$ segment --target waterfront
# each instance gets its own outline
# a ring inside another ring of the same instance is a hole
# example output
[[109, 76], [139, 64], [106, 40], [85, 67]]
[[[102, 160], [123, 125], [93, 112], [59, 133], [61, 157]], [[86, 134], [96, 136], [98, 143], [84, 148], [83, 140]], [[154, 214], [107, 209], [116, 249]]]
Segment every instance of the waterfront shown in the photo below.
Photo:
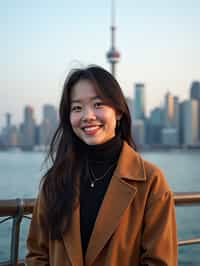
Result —
[[[15, 152], [0, 152], [0, 198], [3, 199], [35, 197], [37, 193], [40, 177], [45, 169], [41, 170], [41, 163], [44, 157], [43, 153], [25, 152], [17, 151]], [[155, 163], [160, 166], [163, 170], [171, 187], [174, 192], [200, 191], [200, 174], [199, 167], [200, 151], [187, 151], [177, 150], [175, 151], [143, 152], [143, 157], [150, 161]], [[186, 239], [200, 236], [200, 216], [199, 207], [177, 207], [177, 221], [178, 225], [179, 239]], [[181, 247], [180, 246], [179, 251], [180, 256], [178, 265], [185, 266], [183, 265], [200, 266], [200, 245], [193, 246]], [[10, 242], [10, 233], [11, 223], [9, 222], [0, 225], [0, 261], [8, 259]], [[24, 257], [25, 251], [25, 239], [29, 221], [24, 220], [21, 236], [20, 247], [20, 257]]]

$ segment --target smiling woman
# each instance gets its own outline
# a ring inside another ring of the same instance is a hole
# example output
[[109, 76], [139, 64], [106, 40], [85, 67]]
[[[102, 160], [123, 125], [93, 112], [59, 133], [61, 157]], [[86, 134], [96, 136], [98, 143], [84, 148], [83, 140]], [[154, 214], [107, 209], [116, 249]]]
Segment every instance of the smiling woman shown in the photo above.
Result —
[[136, 151], [136, 147], [131, 136], [131, 123], [130, 114], [126, 102], [119, 84], [111, 74], [99, 66], [89, 66], [88, 68], [73, 70], [66, 79], [60, 104], [60, 123], [52, 141], [49, 155], [53, 161], [52, 166], [43, 177], [41, 184], [41, 189], [34, 210], [27, 242], [28, 252], [26, 259], [29, 266], [41, 265], [90, 266], [116, 266], [163, 265], [177, 266], [177, 243], [175, 213], [172, 193], [161, 171], [154, 165], [144, 160]]
[[117, 120], [120, 121], [120, 113], [118, 114], [112, 106], [107, 105], [105, 101], [98, 95], [92, 82], [85, 80], [80, 80], [74, 87], [71, 93], [71, 105], [70, 120], [74, 133], [84, 142], [90, 145], [102, 144], [111, 139], [115, 136], [115, 132]]

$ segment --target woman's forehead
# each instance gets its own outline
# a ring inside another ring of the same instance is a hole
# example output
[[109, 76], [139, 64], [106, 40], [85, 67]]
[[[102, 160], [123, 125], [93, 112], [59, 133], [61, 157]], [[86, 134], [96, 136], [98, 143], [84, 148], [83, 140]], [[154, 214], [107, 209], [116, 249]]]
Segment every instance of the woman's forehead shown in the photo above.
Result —
[[91, 81], [87, 80], [80, 80], [72, 87], [70, 97], [71, 101], [79, 101], [85, 99], [93, 99], [102, 98], [102, 96], [99, 89], [97, 89], [97, 88]]

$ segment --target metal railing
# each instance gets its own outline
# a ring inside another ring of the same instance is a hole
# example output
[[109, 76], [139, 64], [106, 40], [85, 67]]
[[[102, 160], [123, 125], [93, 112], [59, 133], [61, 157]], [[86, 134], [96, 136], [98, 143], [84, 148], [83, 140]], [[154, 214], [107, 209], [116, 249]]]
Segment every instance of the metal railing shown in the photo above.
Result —
[[[10, 250], [10, 260], [7, 262], [0, 262], [0, 266], [25, 266], [24, 261], [19, 261], [18, 258], [19, 245], [20, 227], [22, 219], [25, 218], [32, 219], [28, 215], [32, 214], [33, 209], [35, 201], [35, 199], [16, 199], [14, 200], [0, 200], [0, 217], [7, 217], [0, 221], [0, 224], [7, 221], [7, 220], [12, 219], [11, 245]], [[200, 205], [200, 192], [196, 193], [192, 193], [186, 192], [188, 193], [179, 192], [181, 193], [174, 193], [175, 206], [183, 206]], [[195, 244], [200, 244], [200, 238], [192, 238], [194, 239], [182, 240], [178, 241], [179, 246]]]
[[[176, 207], [177, 206], [192, 206], [199, 205], [200, 207], [200, 193], [192, 193], [188, 192], [184, 193], [182, 192], [178, 192], [180, 193], [174, 193], [174, 198]], [[198, 238], [196, 238], [184, 240], [179, 240], [178, 244], [179, 246], [195, 244], [200, 244], [200, 237]]]
[[7, 262], [0, 262], [0, 266], [21, 266], [25, 265], [23, 261], [19, 261], [18, 259], [20, 228], [22, 218], [26, 218], [31, 219], [30, 217], [26, 216], [27, 215], [32, 213], [34, 205], [35, 199], [17, 199], [13, 200], [0, 200], [0, 217], [7, 217], [0, 221], [0, 224], [9, 220], [12, 219], [11, 243], [10, 250], [10, 260]]

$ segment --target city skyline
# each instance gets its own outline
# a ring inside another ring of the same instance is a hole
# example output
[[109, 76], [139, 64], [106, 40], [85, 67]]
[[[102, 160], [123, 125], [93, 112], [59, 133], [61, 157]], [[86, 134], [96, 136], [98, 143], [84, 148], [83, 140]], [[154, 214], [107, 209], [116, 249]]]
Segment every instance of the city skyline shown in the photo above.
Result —
[[[0, 87], [0, 124], [4, 123], [4, 114], [9, 110], [13, 115], [13, 123], [19, 123], [22, 119], [22, 108], [26, 103], [33, 106], [36, 111], [36, 119], [41, 120], [40, 110], [43, 104], [49, 102], [58, 107], [63, 81], [68, 71], [73, 67], [93, 63], [98, 64], [110, 70], [110, 66], [107, 62], [105, 56], [110, 46], [111, 2], [103, 0], [99, 3], [94, 3], [89, 0], [80, 3], [77, 10], [77, 3], [68, 3], [64, 1], [50, 1], [46, 2], [32, 1], [28, 3], [15, 1], [0, 4], [0, 27], [2, 38], [0, 53], [1, 58], [0, 67], [1, 72]], [[133, 97], [133, 89], [134, 83], [142, 82], [146, 84], [147, 111], [159, 105], [161, 99], [168, 90], [182, 100], [189, 97], [189, 89], [193, 80], [199, 80], [200, 58], [200, 33], [198, 27], [200, 20], [199, 15], [200, 1], [175, 1], [170, 0], [165, 4], [155, 0], [150, 3], [144, 0], [137, 3], [133, 1], [127, 1], [126, 4], [116, 1], [117, 48], [122, 56], [121, 60], [117, 67], [117, 78], [126, 96]]]
[[[164, 96], [164, 105], [155, 107], [147, 117], [145, 105], [146, 100], [145, 93], [145, 84], [140, 83], [136, 83], [134, 88], [135, 92], [134, 101], [127, 97], [127, 103], [129, 107], [132, 121], [132, 135], [136, 143], [140, 147], [153, 147], [164, 148], [173, 147], [180, 148], [191, 147], [200, 148], [200, 82], [193, 82], [190, 91], [190, 98], [183, 101], [179, 101], [179, 97], [168, 92]], [[26, 105], [23, 110], [24, 118], [19, 125], [12, 124], [12, 115], [6, 112], [5, 119], [6, 124], [0, 132], [0, 149], [19, 147], [23, 150], [42, 149], [48, 146], [57, 127], [59, 122], [58, 114], [54, 105], [46, 104], [42, 106], [43, 110], [42, 121], [40, 122], [35, 119], [35, 110], [30, 106]]]
[[[168, 90], [165, 93], [162, 97], [158, 102], [158, 105], [155, 105], [150, 108], [151, 109], [147, 108], [147, 104], [148, 100], [146, 96], [148, 88], [147, 84], [143, 83], [134, 83], [133, 86], [132, 90], [133, 90], [132, 96], [127, 96], [125, 95], [130, 112], [132, 116], [132, 119], [138, 119], [137, 114], [137, 103], [135, 106], [134, 101], [134, 100], [141, 101], [141, 100], [136, 94], [135, 87], [144, 87], [145, 91], [145, 95], [142, 96], [145, 97], [144, 102], [144, 107], [143, 105], [144, 111], [144, 117], [149, 118], [152, 111], [153, 111], [157, 108], [162, 108], [165, 104], [165, 99], [166, 95], [170, 94], [171, 96], [176, 97], [178, 98], [180, 102], [184, 102], [185, 100], [189, 100], [191, 97], [191, 91], [192, 85], [197, 83], [199, 87], [200, 81], [195, 80], [191, 81], [191, 82], [187, 92], [188, 96], [183, 99], [180, 98], [180, 95], [174, 94], [172, 91]], [[37, 124], [41, 124], [43, 117], [42, 115], [44, 106], [48, 105], [53, 106], [57, 109], [57, 113], [59, 108], [59, 104], [57, 105], [51, 102], [44, 102], [46, 103], [41, 103], [41, 107], [40, 105], [38, 110], [33, 105], [29, 103], [25, 103], [20, 109], [21, 115], [20, 114], [21, 119], [17, 121], [15, 121], [15, 114], [10, 111], [12, 110], [5, 110], [5, 111], [2, 115], [2, 122], [0, 119], [0, 130], [5, 126], [7, 119], [6, 117], [9, 115], [12, 122], [12, 124], [19, 126], [22, 123], [24, 114], [24, 110], [27, 106], [28, 107], [32, 108], [34, 113], [34, 118]], [[131, 104], [132, 106], [129, 105]]]
[[[139, 119], [150, 119], [151, 114], [154, 110], [159, 108], [163, 109], [166, 104], [166, 97], [170, 97], [177, 99], [179, 103], [183, 103], [193, 98], [199, 99], [199, 95], [200, 91], [199, 89], [200, 83], [200, 79], [199, 81], [193, 80], [190, 85], [192, 85], [188, 89], [188, 97], [181, 99], [179, 95], [175, 94], [169, 90], [164, 94], [160, 100], [158, 105], [152, 106], [152, 108], [147, 111], [147, 104], [148, 100], [146, 96], [147, 94], [147, 85], [143, 83], [133, 83], [133, 97], [126, 96], [127, 104], [133, 121]], [[0, 123], [0, 131], [5, 125], [8, 119], [12, 125], [19, 126], [23, 123], [24, 117], [24, 112], [26, 108], [30, 108], [33, 112], [33, 116], [36, 124], [40, 124], [45, 117], [44, 112], [44, 107], [49, 106], [54, 107], [59, 117], [58, 111], [59, 107], [52, 103], [46, 102], [47, 103], [42, 103], [38, 110], [32, 105], [28, 103], [22, 106], [20, 111], [21, 113], [21, 120], [15, 122], [14, 115], [10, 110], [6, 110], [3, 116], [3, 123]], [[140, 111], [140, 105], [142, 105], [142, 109]], [[37, 115], [39, 113], [40, 120]], [[196, 91], [193, 91], [195, 86]], [[195, 94], [197, 90], [197, 96]], [[139, 89], [137, 93], [137, 88]], [[142, 95], [141, 91], [142, 88]]]

